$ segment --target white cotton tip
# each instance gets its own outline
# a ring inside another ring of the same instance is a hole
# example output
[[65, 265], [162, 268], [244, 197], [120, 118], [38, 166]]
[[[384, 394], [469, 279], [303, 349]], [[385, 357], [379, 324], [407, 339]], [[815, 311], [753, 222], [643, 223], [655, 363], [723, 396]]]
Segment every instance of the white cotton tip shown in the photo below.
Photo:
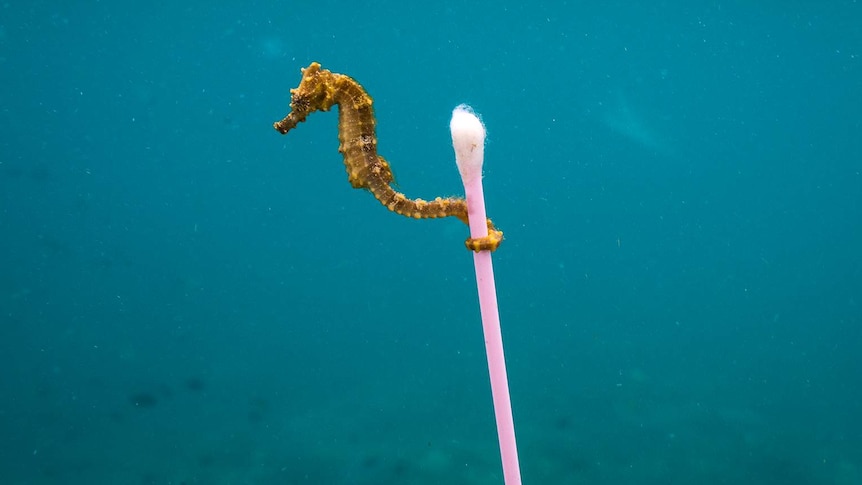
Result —
[[485, 129], [483, 124], [469, 106], [462, 104], [454, 109], [450, 125], [456, 160], [463, 182], [466, 184], [477, 177], [481, 177], [484, 153]]

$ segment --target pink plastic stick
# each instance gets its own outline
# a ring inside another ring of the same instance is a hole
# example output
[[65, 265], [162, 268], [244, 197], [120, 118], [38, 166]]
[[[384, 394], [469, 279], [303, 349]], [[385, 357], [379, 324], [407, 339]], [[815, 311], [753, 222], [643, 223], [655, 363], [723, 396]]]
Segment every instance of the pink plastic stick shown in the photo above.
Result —
[[[511, 404], [508, 385], [492, 262], [491, 251], [474, 252], [474, 263], [490, 378], [503, 470], [505, 485], [521, 485], [521, 478]], [[464, 183], [471, 238], [487, 237], [486, 213], [482, 182], [485, 130], [481, 122], [467, 105], [460, 105], [454, 111], [450, 125], [457, 162]]]

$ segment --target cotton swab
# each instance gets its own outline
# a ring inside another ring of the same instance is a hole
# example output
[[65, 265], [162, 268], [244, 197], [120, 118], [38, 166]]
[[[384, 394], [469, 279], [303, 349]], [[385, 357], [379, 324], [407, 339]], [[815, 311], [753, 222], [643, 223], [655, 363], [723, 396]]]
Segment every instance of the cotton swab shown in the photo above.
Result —
[[[474, 251], [474, 262], [486, 350], [505, 485], [521, 485], [521, 478], [511, 404], [508, 385], [492, 261], [490, 250]], [[482, 168], [484, 156], [485, 127], [469, 106], [460, 104], [453, 112], [450, 127], [457, 163], [465, 189], [471, 238], [477, 239], [488, 236], [488, 230], [482, 180]]]

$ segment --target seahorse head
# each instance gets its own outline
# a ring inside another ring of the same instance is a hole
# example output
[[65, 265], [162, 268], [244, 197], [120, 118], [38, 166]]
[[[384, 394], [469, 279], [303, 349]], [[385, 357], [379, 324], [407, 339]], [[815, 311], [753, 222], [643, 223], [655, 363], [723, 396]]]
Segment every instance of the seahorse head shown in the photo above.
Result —
[[313, 62], [306, 68], [302, 69], [303, 77], [298, 87], [290, 90], [291, 96], [290, 108], [291, 112], [281, 121], [275, 124], [275, 128], [283, 134], [293, 128], [299, 123], [304, 121], [309, 114], [315, 111], [327, 111], [333, 106], [335, 99], [332, 90], [333, 83], [329, 78], [334, 75], [328, 70], [321, 70], [320, 63]]

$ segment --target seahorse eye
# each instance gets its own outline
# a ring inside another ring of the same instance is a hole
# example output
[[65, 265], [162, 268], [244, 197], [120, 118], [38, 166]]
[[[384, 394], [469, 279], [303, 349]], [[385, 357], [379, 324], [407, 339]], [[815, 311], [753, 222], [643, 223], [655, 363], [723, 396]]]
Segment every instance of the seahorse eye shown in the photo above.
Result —
[[303, 95], [299, 94], [293, 94], [291, 100], [290, 106], [293, 111], [308, 112], [309, 108], [309, 101], [307, 97]]

